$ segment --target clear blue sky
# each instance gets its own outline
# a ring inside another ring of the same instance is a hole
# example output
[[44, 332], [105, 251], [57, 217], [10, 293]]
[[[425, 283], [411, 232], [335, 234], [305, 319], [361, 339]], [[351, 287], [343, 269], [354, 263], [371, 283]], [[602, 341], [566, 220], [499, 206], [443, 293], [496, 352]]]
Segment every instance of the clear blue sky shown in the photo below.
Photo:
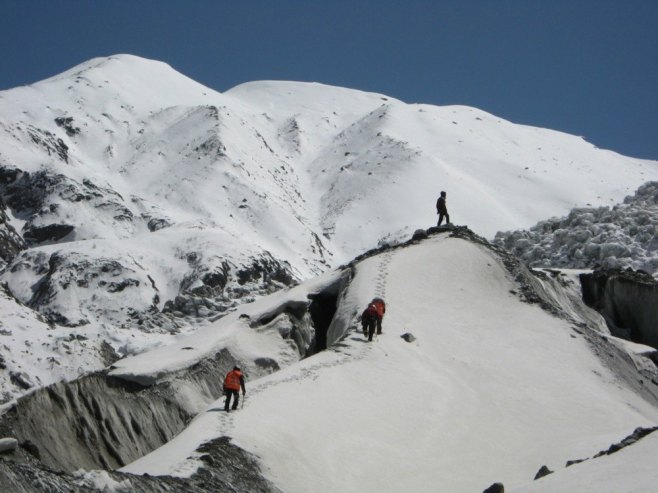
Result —
[[246, 81], [270, 79], [312, 81], [387, 94], [405, 101], [442, 105], [461, 104], [477, 107], [512, 121], [579, 134], [597, 146], [631, 156], [658, 159], [658, 0], [305, 0], [114, 0], [0, 0], [0, 90], [39, 81], [94, 57], [128, 53], [167, 62], [182, 73], [220, 92]]

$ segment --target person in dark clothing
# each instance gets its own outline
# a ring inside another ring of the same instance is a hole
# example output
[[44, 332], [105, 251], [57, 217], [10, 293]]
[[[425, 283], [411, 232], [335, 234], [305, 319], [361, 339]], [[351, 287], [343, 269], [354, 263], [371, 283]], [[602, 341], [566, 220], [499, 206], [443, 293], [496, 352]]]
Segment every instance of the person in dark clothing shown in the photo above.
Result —
[[445, 215], [446, 223], [447, 226], [450, 222], [449, 214], [448, 214], [446, 202], [446, 195], [447, 195], [445, 191], [441, 191], [440, 196], [436, 203], [437, 213], [439, 217], [437, 226], [440, 226]]
[[243, 398], [246, 392], [244, 377], [239, 367], [235, 366], [226, 376], [224, 381], [223, 390], [226, 395], [225, 406], [225, 411], [229, 413], [229, 407], [232, 395], [233, 397], [233, 403], [232, 410], [236, 410], [239, 402], [239, 391], [242, 389]]
[[364, 336], [368, 337], [368, 341], [372, 341], [373, 336], [377, 325], [378, 316], [377, 312], [377, 308], [374, 303], [370, 303], [366, 309], [362, 312], [361, 319], [362, 328]]

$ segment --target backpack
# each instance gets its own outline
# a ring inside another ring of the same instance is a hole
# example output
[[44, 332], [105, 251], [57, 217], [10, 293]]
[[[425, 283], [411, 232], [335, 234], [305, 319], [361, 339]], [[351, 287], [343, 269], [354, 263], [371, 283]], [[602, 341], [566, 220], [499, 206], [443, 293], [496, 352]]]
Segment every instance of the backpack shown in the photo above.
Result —
[[371, 320], [376, 319], [378, 316], [377, 307], [372, 303], [370, 303], [366, 309], [363, 311], [361, 319], [362, 323], [366, 323]]

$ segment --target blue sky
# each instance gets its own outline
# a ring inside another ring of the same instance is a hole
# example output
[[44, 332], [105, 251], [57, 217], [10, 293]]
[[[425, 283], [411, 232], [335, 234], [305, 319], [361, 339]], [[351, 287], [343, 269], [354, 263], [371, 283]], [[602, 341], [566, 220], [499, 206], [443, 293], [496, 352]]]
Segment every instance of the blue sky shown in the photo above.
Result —
[[330, 1], [308, 0], [216, 0], [0, 0], [0, 90], [45, 79], [93, 57], [127, 53], [164, 61], [182, 73], [220, 92], [246, 81], [269, 79], [311, 81], [383, 93], [405, 101], [440, 105], [459, 104], [474, 106], [517, 123], [545, 127], [580, 135], [597, 146], [631, 156], [658, 160], [658, 1], [654, 0], [336, 0]]

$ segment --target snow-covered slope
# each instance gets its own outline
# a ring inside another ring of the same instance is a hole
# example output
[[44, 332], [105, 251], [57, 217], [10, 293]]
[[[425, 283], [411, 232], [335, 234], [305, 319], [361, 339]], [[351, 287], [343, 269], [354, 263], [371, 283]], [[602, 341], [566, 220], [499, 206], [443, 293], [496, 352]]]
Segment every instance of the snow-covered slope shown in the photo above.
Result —
[[[321, 273], [378, 244], [394, 242], [435, 222], [434, 204], [439, 191], [446, 190], [452, 220], [490, 238], [496, 231], [526, 227], [541, 219], [566, 212], [573, 206], [612, 204], [647, 180], [658, 180], [658, 163], [624, 157], [595, 147], [580, 138], [553, 131], [513, 124], [473, 108], [407, 104], [383, 95], [317, 84], [290, 82], [252, 82], [221, 93], [198, 84], [163, 63], [125, 55], [90, 60], [62, 74], [28, 86], [0, 92], [0, 252], [7, 264], [0, 275], [10, 295], [77, 340], [85, 338], [93, 348], [109, 347], [122, 356], [164, 344], [260, 296]], [[9, 382], [9, 372], [27, 372], [31, 380], [43, 383], [100, 368], [112, 351], [95, 354], [83, 362], [65, 350], [54, 357], [67, 373], [37, 372], [18, 357], [7, 358], [7, 346], [49, 345], [49, 332], [36, 323], [22, 336], [13, 330], [10, 344], [0, 345], [0, 354], [9, 363], [0, 378], [11, 396], [25, 392]]]
[[[654, 476], [653, 469], [631, 465], [635, 459], [646, 465], [656, 453], [656, 439], [645, 439], [636, 451], [589, 461], [529, 486], [541, 465], [560, 470], [568, 460], [588, 458], [630, 434], [637, 427], [654, 427], [658, 420], [657, 384], [648, 382], [649, 390], [636, 382], [639, 375], [618, 350], [623, 346], [596, 327], [587, 328], [562, 311], [560, 317], [522, 299], [520, 286], [498, 256], [482, 245], [442, 234], [418, 244], [375, 255], [356, 264], [351, 282], [340, 298], [334, 321], [351, 320], [375, 294], [387, 300], [384, 333], [371, 343], [349, 327], [339, 345], [268, 376], [248, 381], [246, 403], [240, 412], [225, 414], [222, 400], [213, 403], [170, 443], [122, 469], [131, 473], [189, 475], [202, 464], [195, 449], [203, 442], [222, 436], [259, 457], [266, 476], [285, 492], [383, 491], [473, 492], [499, 481], [510, 491], [617, 491], [620, 479], [607, 481], [628, 463], [627, 491], [642, 491]], [[270, 308], [333, 281], [328, 278], [252, 306], [249, 317], [225, 318], [198, 335], [182, 339], [176, 346], [116, 362], [112, 376], [152, 382], [166, 377], [161, 368], [189, 366], [202, 354], [224, 347], [241, 356], [248, 373], [252, 372], [254, 356], [279, 357], [274, 345], [253, 342], [270, 340], [269, 332], [256, 331], [245, 322]], [[251, 339], [252, 353], [243, 351], [245, 338]], [[415, 336], [411, 343], [400, 337], [407, 332]], [[574, 485], [590, 484], [583, 490]]]

